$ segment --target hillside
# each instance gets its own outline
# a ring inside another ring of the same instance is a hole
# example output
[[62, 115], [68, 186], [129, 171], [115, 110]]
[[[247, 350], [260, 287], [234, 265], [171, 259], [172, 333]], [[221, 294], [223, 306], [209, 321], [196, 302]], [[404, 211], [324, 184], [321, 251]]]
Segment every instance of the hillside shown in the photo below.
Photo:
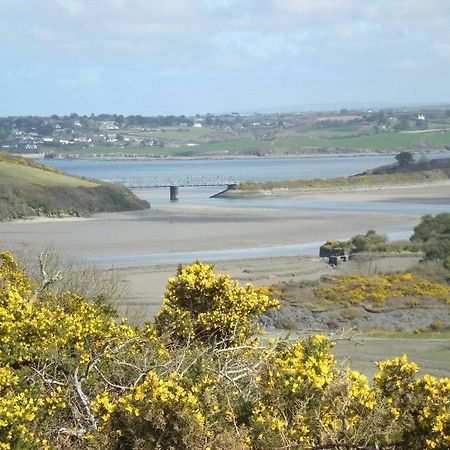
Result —
[[419, 109], [413, 110], [393, 109], [373, 111], [362, 110], [291, 113], [240, 114], [198, 115], [194, 117], [178, 116], [161, 116], [151, 117], [108, 114], [85, 116], [79, 115], [42, 117], [0, 117], [0, 148], [16, 153], [39, 153], [51, 158], [103, 158], [157, 157], [258, 156], [276, 156], [313, 154], [378, 153], [400, 151], [428, 152], [434, 150], [450, 149], [450, 110], [431, 108], [424, 111]]
[[64, 216], [68, 215], [79, 216], [102, 212], [122, 211], [148, 208], [149, 204], [145, 201], [139, 199], [132, 193], [122, 186], [95, 180], [90, 180], [69, 176], [60, 171], [48, 167], [22, 158], [0, 154], [0, 220], [14, 219], [29, 216]]

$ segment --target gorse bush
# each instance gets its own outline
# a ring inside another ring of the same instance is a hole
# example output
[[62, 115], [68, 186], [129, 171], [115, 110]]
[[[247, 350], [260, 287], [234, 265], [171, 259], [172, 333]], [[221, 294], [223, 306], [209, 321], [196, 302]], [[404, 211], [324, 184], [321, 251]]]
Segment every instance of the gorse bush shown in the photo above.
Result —
[[255, 321], [261, 314], [270, 308], [275, 308], [279, 306], [277, 300], [270, 300], [263, 290], [255, 288], [249, 284], [241, 288], [236, 281], [231, 281], [229, 275], [215, 275], [212, 266], [196, 262], [186, 267], [179, 267], [177, 277], [169, 279], [162, 308], [156, 318], [157, 329], [161, 332], [169, 331], [171, 336], [180, 341], [201, 339], [203, 341], [213, 340], [227, 345], [244, 343], [261, 330]]
[[406, 273], [399, 275], [383, 275], [375, 276], [359, 275], [343, 276], [327, 278], [321, 280], [321, 286], [314, 289], [314, 295], [318, 298], [324, 298], [331, 301], [346, 304], [357, 304], [365, 302], [371, 302], [375, 306], [383, 306], [387, 299], [392, 298], [401, 298], [418, 301], [428, 298], [436, 299], [445, 303], [450, 303], [450, 287], [432, 282], [411, 273]]
[[0, 449], [185, 449], [220, 450], [312, 448], [340, 444], [350, 448], [367, 447], [404, 450], [447, 449], [450, 445], [449, 410], [450, 380], [446, 378], [416, 377], [417, 366], [403, 357], [378, 363], [378, 371], [371, 384], [361, 373], [337, 367], [332, 351], [333, 342], [322, 335], [294, 341], [269, 341], [263, 346], [254, 339], [258, 315], [277, 304], [264, 293], [251, 287], [242, 287], [225, 276], [214, 274], [212, 267], [198, 263], [179, 269], [177, 276], [169, 281], [164, 305], [154, 325], [148, 324], [138, 328], [129, 327], [125, 319], [118, 319], [110, 307], [99, 301], [89, 302], [75, 293], [46, 289], [53, 278], [38, 286], [26, 277], [8, 252], [0, 255]]

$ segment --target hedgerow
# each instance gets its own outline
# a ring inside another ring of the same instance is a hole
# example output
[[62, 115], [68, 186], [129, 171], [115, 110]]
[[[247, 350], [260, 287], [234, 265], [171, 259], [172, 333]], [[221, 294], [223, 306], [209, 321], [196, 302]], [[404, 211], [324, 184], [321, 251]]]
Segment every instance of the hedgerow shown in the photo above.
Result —
[[255, 339], [258, 315], [277, 304], [264, 293], [251, 287], [242, 287], [225, 276], [214, 274], [212, 267], [198, 263], [179, 269], [177, 276], [169, 281], [164, 305], [155, 326], [149, 323], [139, 328], [131, 327], [125, 319], [118, 319], [112, 309], [101, 302], [83, 298], [75, 293], [52, 291], [49, 287], [58, 277], [46, 276], [40, 285], [25, 277], [9, 252], [0, 255], [0, 449], [228, 449], [309, 449], [320, 448], [447, 449], [450, 445], [449, 409], [450, 379], [416, 375], [418, 367], [405, 356], [377, 363], [378, 371], [371, 382], [358, 372], [338, 367], [332, 352], [333, 342], [321, 335], [293, 341], [270, 340], [263, 344]]

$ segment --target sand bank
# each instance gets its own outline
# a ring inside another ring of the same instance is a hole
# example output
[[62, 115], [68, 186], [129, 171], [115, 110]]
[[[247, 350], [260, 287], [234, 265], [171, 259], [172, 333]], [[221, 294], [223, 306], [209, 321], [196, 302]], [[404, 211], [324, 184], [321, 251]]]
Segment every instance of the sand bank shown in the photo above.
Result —
[[[87, 220], [72, 219], [27, 221], [0, 223], [0, 248], [9, 249], [24, 247], [29, 254], [36, 254], [47, 248], [55, 248], [58, 252], [77, 258], [103, 257], [108, 258], [164, 253], [193, 252], [297, 245], [324, 241], [328, 239], [344, 239], [371, 229], [385, 233], [411, 230], [419, 222], [421, 214], [401, 212], [395, 205], [382, 211], [355, 211], [343, 210], [265, 209], [264, 205], [257, 208], [236, 208], [231, 201], [225, 206], [184, 204], [181, 197], [178, 203], [156, 205], [150, 210], [134, 212], [102, 214]], [[437, 202], [447, 204], [450, 197], [450, 184], [418, 186], [401, 189], [385, 189], [366, 191], [349, 191], [297, 193], [290, 198], [334, 202], [417, 202], [433, 204]], [[116, 263], [114, 267], [127, 266], [123, 269], [131, 291], [129, 302], [143, 304], [159, 305], [167, 278], [175, 273], [177, 264], [140, 264], [136, 267]], [[222, 271], [230, 273], [244, 281], [259, 282], [258, 277], [246, 278], [251, 273], [263, 272], [264, 281], [277, 278], [279, 271], [284, 278], [297, 271], [299, 258], [264, 258], [262, 259], [229, 261], [217, 267]], [[323, 269], [323, 264], [310, 258], [304, 265], [303, 274], [307, 274], [310, 269], [315, 275]]]

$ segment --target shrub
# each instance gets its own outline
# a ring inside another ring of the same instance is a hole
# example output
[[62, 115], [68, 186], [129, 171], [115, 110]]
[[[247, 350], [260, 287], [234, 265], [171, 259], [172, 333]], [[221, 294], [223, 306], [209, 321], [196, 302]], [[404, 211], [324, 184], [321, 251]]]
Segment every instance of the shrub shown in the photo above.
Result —
[[450, 269], [450, 213], [441, 213], [433, 217], [432, 215], [427, 215], [423, 216], [421, 222], [414, 229], [414, 233], [410, 240], [421, 243], [424, 251], [426, 260], [436, 260], [441, 262], [446, 269]]
[[263, 289], [255, 288], [249, 284], [242, 287], [235, 281], [231, 281], [229, 275], [215, 275], [212, 266], [196, 262], [186, 267], [179, 266], [176, 278], [169, 279], [162, 307], [156, 318], [156, 325], [160, 333], [169, 331], [172, 337], [178, 341], [195, 340], [199, 339], [206, 342], [212, 338], [217, 342], [222, 342], [227, 345], [244, 343], [260, 329], [256, 322], [260, 315], [270, 308], [275, 308], [279, 306], [278, 301], [270, 299]]

